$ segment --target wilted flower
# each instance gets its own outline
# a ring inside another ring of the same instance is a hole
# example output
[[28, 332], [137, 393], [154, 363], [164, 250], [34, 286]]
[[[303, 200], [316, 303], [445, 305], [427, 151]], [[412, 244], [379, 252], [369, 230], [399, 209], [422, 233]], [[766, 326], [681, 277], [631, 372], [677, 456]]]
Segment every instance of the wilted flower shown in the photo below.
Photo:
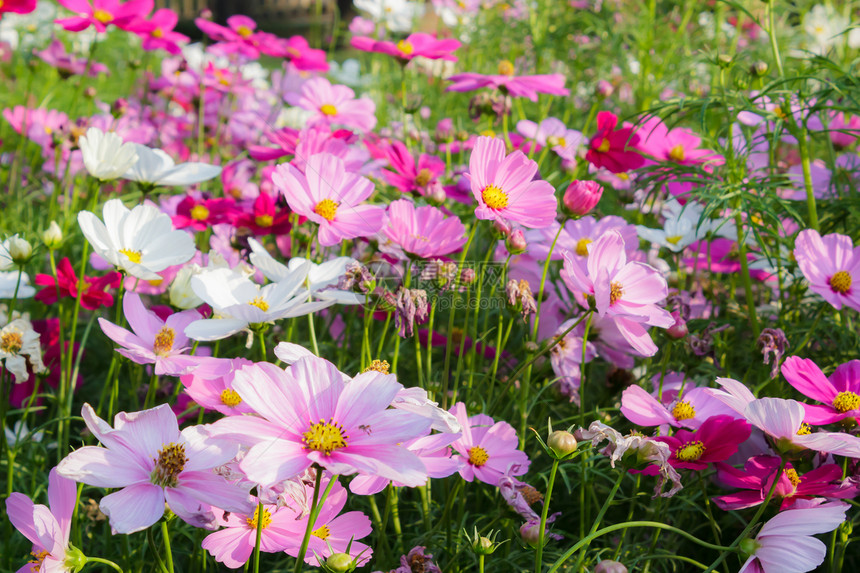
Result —
[[770, 364], [772, 354], [773, 363], [771, 370], [771, 378], [775, 378], [778, 374], [781, 361], [784, 354], [789, 344], [785, 334], [781, 328], [766, 328], [762, 330], [756, 345], [762, 350], [764, 365]]
[[394, 297], [395, 313], [395, 322], [400, 336], [405, 338], [413, 335], [415, 324], [423, 324], [427, 319], [429, 315], [429, 305], [426, 291], [422, 289], [408, 289], [401, 286], [398, 290]]
[[34, 329], [27, 314], [21, 315], [15, 311], [12, 315], [11, 320], [7, 322], [7, 312], [4, 304], [0, 309], [0, 360], [5, 369], [13, 374], [16, 383], [25, 382], [29, 377], [27, 366], [29, 362], [34, 372], [40, 373], [45, 371], [41, 353], [40, 336]]
[[529, 317], [537, 312], [536, 302], [528, 281], [524, 279], [518, 281], [514, 279], [510, 279], [506, 286], [506, 293], [509, 304], [516, 310], [521, 313], [524, 321], [528, 321]]

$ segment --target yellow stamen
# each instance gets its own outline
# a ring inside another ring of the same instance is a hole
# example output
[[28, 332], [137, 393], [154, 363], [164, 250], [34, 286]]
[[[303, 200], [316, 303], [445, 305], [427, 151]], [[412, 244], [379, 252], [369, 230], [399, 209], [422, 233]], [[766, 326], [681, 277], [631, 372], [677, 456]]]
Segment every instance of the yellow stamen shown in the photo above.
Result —
[[94, 19], [103, 24], [110, 23], [113, 19], [113, 15], [109, 12], [102, 9], [98, 9], [93, 12]]
[[620, 300], [623, 294], [623, 286], [619, 283], [613, 281], [610, 285], [610, 305], [615, 304], [619, 300]]
[[254, 306], [258, 308], [264, 312], [267, 312], [270, 307], [268, 303], [260, 296], [255, 297], [255, 298], [248, 302], [249, 305]]
[[854, 392], [846, 391], [838, 393], [833, 402], [833, 406], [838, 412], [843, 413], [858, 409], [860, 406], [860, 396]]
[[609, 140], [605, 138], [603, 138], [600, 144], [597, 149], [600, 153], [605, 153], [609, 151], [611, 147], [611, 144]]
[[151, 36], [155, 38], [161, 38], [164, 36], [164, 32], [159, 28], [155, 28], [155, 29], [151, 31]]
[[576, 254], [580, 256], [587, 257], [588, 253], [587, 245], [593, 242], [590, 238], [582, 238], [577, 241], [575, 249]]
[[158, 279], [155, 279], [147, 281], [149, 285], [153, 287], [157, 287], [161, 285], [164, 281], [163, 277]]
[[129, 249], [121, 249], [117, 252], [124, 254], [128, 258], [131, 263], [140, 264], [142, 259], [142, 255], [141, 251], [136, 251]]
[[[41, 566], [45, 558], [49, 556], [51, 553], [44, 549], [39, 551], [32, 551], [31, 554], [34, 558], [33, 560], [29, 560], [27, 564], [34, 564], [34, 566], [29, 570], [34, 571], [41, 571]], [[0, 8], [2, 8], [2, 0], [0, 0]]]
[[852, 277], [848, 272], [843, 270], [835, 273], [828, 281], [832, 291], [837, 293], [844, 294], [850, 291], [852, 284]]
[[17, 331], [11, 331], [3, 334], [0, 338], [0, 351], [7, 354], [12, 355], [18, 354], [23, 346], [23, 336], [21, 332]]
[[328, 221], [334, 220], [338, 209], [338, 203], [328, 198], [319, 202], [314, 208], [314, 212]]
[[801, 425], [797, 432], [797, 435], [809, 435], [812, 433], [811, 428], [808, 424], [804, 422]]
[[681, 162], [685, 160], [685, 151], [683, 146], [679, 144], [671, 148], [669, 155], [670, 159], [676, 162]]
[[397, 48], [405, 55], [410, 56], [414, 51], [414, 47], [411, 43], [406, 40], [400, 40], [397, 44]]
[[508, 60], [501, 60], [498, 65], [498, 71], [499, 75], [513, 76], [515, 72], [514, 64]]
[[154, 339], [153, 352], [158, 356], [164, 357], [169, 355], [175, 339], [175, 331], [171, 328], [164, 326], [159, 330]]
[[235, 407], [239, 405], [242, 401], [242, 399], [237, 392], [231, 389], [226, 389], [221, 392], [220, 396], [222, 403], [226, 406], [231, 407]]
[[695, 461], [701, 458], [705, 450], [704, 444], [700, 441], [696, 441], [685, 444], [684, 446], [677, 450], [676, 455], [677, 458], [682, 461]]
[[677, 421], [681, 421], [694, 418], [696, 414], [695, 409], [689, 402], [679, 400], [673, 408], [671, 413]]
[[327, 116], [333, 116], [337, 114], [337, 109], [334, 105], [330, 104], [325, 104], [320, 107], [320, 112]]
[[791, 468], [785, 470], [785, 474], [795, 490], [797, 488], [801, 481], [795, 469]]
[[482, 197], [488, 208], [495, 209], [505, 209], [508, 205], [508, 197], [507, 193], [497, 186], [492, 184], [485, 187], [482, 192]]
[[162, 448], [159, 452], [156, 460], [156, 465], [150, 476], [151, 482], [162, 487], [176, 487], [178, 483], [178, 475], [183, 471], [188, 459], [185, 453], [185, 448], [184, 444], [170, 443]]
[[258, 506], [251, 518], [246, 518], [246, 522], [249, 528], [255, 530], [258, 528], [258, 520], [260, 520], [260, 528], [265, 529], [272, 523], [271, 515], [266, 508], [262, 508], [262, 517], [260, 517], [260, 507]]
[[468, 450], [469, 458], [469, 463], [477, 467], [481, 467], [487, 463], [489, 459], [489, 455], [485, 449], [479, 446], [474, 446]]
[[317, 537], [325, 541], [331, 534], [330, 529], [327, 525], [323, 525], [312, 532], [312, 535]]
[[252, 30], [246, 26], [239, 26], [236, 31], [241, 37], [245, 38], [249, 37], [253, 34], [253, 30]]
[[675, 236], [667, 236], [666, 239], [667, 242], [673, 245], [677, 245], [680, 240], [682, 239], [682, 235], [677, 235]]
[[190, 215], [193, 220], [201, 221], [205, 220], [209, 217], [210, 213], [209, 209], [203, 205], [199, 204], [193, 207], [190, 212]]
[[329, 456], [333, 451], [347, 446], [346, 439], [349, 437], [343, 433], [343, 428], [331, 419], [327, 422], [321, 419], [318, 423], [311, 424], [309, 430], [303, 433], [304, 438], [303, 440], [307, 449], [319, 451]]
[[416, 184], [420, 187], [425, 187], [429, 183], [432, 178], [432, 174], [428, 168], [422, 168], [418, 173], [416, 177]]
[[270, 215], [260, 215], [255, 217], [255, 222], [257, 226], [264, 227], [271, 227], [273, 223], [274, 218]]
[[389, 363], [385, 360], [373, 360], [371, 364], [361, 372], [364, 373], [371, 371], [375, 371], [380, 372], [384, 374], [390, 374], [390, 367]]

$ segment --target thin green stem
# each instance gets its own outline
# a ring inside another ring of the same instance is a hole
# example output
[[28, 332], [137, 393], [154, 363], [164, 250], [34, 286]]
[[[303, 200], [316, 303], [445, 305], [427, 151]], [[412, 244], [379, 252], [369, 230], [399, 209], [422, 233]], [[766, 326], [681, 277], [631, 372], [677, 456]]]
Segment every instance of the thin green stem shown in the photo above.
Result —
[[172, 553], [169, 534], [167, 521], [161, 521], [161, 527], [163, 539], [163, 542], [166, 554], [166, 564], [167, 568], [170, 573], [174, 573], [174, 569]]
[[254, 573], [259, 573], [260, 550], [261, 544], [261, 538], [263, 527], [263, 514], [264, 510], [262, 501], [259, 501], [255, 518], [256, 518], [256, 534], [254, 552]]
[[536, 548], [535, 559], [535, 573], [541, 573], [543, 565], [542, 560], [542, 555], [545, 538], [545, 531], [550, 499], [552, 492], [559, 463], [559, 459], [553, 459], [553, 462], [547, 487], [546, 495], [544, 500], [539, 527], [538, 540], [538, 544]]

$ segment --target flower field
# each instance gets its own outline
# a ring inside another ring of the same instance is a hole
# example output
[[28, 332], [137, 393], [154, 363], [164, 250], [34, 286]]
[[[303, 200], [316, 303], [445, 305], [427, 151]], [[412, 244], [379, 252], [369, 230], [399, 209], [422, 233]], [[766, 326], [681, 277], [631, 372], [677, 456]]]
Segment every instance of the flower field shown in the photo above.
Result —
[[0, 0], [0, 572], [204, 573], [213, 571], [422, 573], [707, 572], [787, 573], [857, 571], [860, 486], [860, 200], [860, 6], [851, 1], [714, 0], [363, 0], [296, 35], [275, 32], [269, 19], [204, 11], [190, 21], [150, 0]]

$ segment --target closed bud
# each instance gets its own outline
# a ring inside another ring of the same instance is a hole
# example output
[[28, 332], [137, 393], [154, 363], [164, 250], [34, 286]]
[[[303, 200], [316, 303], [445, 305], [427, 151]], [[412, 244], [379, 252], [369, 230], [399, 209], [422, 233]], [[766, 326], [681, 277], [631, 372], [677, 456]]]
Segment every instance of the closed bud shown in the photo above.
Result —
[[15, 234], [7, 240], [6, 247], [13, 262], [18, 265], [23, 265], [29, 260], [32, 254], [32, 247], [29, 242]]
[[762, 61], [758, 61], [751, 65], [750, 73], [755, 76], [762, 77], [768, 73], [769, 69], [767, 62]]
[[525, 523], [520, 527], [520, 532], [522, 540], [531, 547], [537, 547], [539, 542], [540, 532], [540, 522], [532, 520]]
[[675, 319], [675, 323], [667, 329], [667, 335], [674, 339], [680, 339], [685, 337], [689, 332], [687, 325], [683, 318], [680, 315], [679, 311], [673, 311], [670, 315]]
[[473, 547], [474, 551], [479, 554], [488, 554], [492, 553], [494, 549], [494, 545], [493, 541], [486, 537], [480, 537], [474, 542]]
[[83, 91], [84, 95], [86, 98], [91, 99], [95, 98], [97, 94], [97, 89], [93, 86], [89, 86]]
[[494, 229], [500, 234], [501, 238], [505, 238], [511, 233], [512, 229], [510, 223], [504, 220], [495, 219], [493, 223]]
[[609, 560], [603, 560], [595, 566], [594, 573], [628, 573], [628, 570], [625, 565], [617, 561]]
[[345, 573], [353, 570], [355, 563], [353, 558], [349, 554], [341, 553], [335, 553], [328, 558], [325, 562], [326, 569], [335, 573]]
[[63, 239], [62, 231], [56, 221], [51, 221], [48, 228], [42, 234], [42, 240], [48, 249], [55, 250], [61, 246]]
[[66, 551], [65, 559], [63, 565], [66, 571], [71, 571], [76, 573], [82, 569], [87, 563], [87, 558], [80, 550], [70, 544]]
[[611, 83], [604, 79], [598, 81], [596, 88], [596, 92], [599, 97], [604, 98], [610, 97], [613, 93], [614, 89]]
[[562, 458], [576, 451], [577, 447], [577, 441], [573, 434], [567, 431], [557, 430], [551, 433], [548, 438], [547, 444], [557, 457]]
[[527, 247], [527, 242], [521, 229], [516, 229], [509, 234], [505, 243], [508, 251], [510, 255], [517, 255], [526, 251]]
[[728, 54], [721, 54], [717, 56], [717, 63], [720, 67], [725, 69], [730, 67], [733, 61], [733, 57]]
[[575, 180], [570, 184], [563, 197], [563, 202], [569, 211], [578, 216], [583, 216], [589, 213], [598, 203], [602, 197], [603, 187], [595, 181], [591, 180]]

